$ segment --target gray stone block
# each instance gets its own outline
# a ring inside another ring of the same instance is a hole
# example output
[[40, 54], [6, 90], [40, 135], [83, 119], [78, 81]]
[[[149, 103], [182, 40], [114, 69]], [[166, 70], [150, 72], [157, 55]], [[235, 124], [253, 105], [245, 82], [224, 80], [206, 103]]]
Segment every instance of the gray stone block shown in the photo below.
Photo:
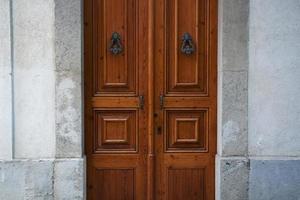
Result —
[[222, 88], [221, 94], [221, 98], [219, 109], [221, 109], [221, 113], [219, 113], [219, 118], [221, 114], [221, 120], [219, 125], [222, 131], [222, 134], [218, 140], [222, 143], [221, 150], [222, 155], [231, 156], [243, 155], [247, 155], [248, 151], [248, 143], [247, 120], [248, 111], [247, 108], [248, 103], [247, 96], [247, 72], [236, 72], [227, 71], [221, 72], [222, 80], [222, 86], [218, 86]]
[[300, 200], [300, 160], [251, 160], [250, 182], [249, 199], [252, 200]]
[[249, 161], [244, 158], [222, 158], [218, 157], [217, 160], [217, 168], [216, 168], [218, 176], [217, 183], [217, 200], [248, 200], [249, 172]]
[[24, 160], [22, 161], [14, 161], [0, 162], [0, 199], [7, 200], [53, 200], [53, 160], [46, 160], [34, 161]]
[[81, 76], [82, 78], [81, 70], [82, 56], [81, 45], [82, 41], [81, 26], [81, 0], [55, 0], [55, 43], [56, 65], [56, 111], [56, 157], [62, 158], [69, 157], [82, 157], [82, 115]]
[[249, 0], [223, 0], [219, 2], [219, 48], [220, 46], [219, 52], [220, 56], [219, 60], [222, 64], [218, 68], [223, 71], [248, 71], [248, 51], [249, 29], [248, 25], [249, 15]]
[[54, 174], [54, 199], [57, 200], [80, 200], [84, 199], [85, 177], [85, 173], [84, 160], [82, 159], [69, 159], [63, 160], [57, 160], [55, 161]]

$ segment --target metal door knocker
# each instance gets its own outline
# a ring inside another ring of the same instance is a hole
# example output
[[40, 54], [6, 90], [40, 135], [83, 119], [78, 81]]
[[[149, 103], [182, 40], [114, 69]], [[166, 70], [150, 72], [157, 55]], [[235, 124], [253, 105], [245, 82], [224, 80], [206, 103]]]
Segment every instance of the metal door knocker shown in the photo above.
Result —
[[181, 53], [182, 52], [184, 54], [189, 55], [193, 54], [195, 50], [192, 38], [190, 34], [188, 33], [184, 33], [182, 37]]
[[123, 48], [121, 42], [121, 37], [119, 33], [115, 32], [113, 32], [111, 38], [111, 44], [110, 49], [109, 49], [112, 54], [116, 55], [120, 54], [123, 50]]

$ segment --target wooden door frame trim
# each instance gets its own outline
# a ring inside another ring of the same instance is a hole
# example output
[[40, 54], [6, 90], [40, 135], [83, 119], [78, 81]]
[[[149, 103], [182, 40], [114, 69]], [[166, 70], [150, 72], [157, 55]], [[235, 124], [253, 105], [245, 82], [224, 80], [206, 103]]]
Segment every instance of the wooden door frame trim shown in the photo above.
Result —
[[154, 13], [155, 11], [154, 0], [149, 0], [148, 7], [148, 98], [149, 96], [148, 105], [148, 137], [149, 135], [148, 142], [148, 147], [147, 168], [148, 168], [147, 173], [147, 200], [153, 200], [154, 198], [154, 161], [155, 157], [154, 150], [154, 119], [153, 115], [154, 109], [154, 89], [153, 85], [154, 81], [154, 33], [155, 35], [154, 28]]

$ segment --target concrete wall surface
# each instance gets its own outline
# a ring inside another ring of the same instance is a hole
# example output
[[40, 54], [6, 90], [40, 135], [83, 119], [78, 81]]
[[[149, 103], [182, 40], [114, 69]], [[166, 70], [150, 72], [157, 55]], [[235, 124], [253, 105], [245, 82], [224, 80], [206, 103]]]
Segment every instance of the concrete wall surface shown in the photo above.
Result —
[[300, 199], [300, 195], [299, 191], [300, 185], [300, 87], [300, 0], [250, 0], [250, 5], [249, 50], [249, 133], [248, 138], [249, 146], [250, 164], [249, 187], [249, 200], [296, 200]]
[[12, 158], [12, 112], [12, 84], [11, 75], [12, 71], [11, 50], [11, 41], [10, 18], [11, 18], [10, 13], [10, 0], [0, 0], [0, 92], [0, 112], [1, 110], [0, 119], [0, 160], [4, 159], [8, 160]]

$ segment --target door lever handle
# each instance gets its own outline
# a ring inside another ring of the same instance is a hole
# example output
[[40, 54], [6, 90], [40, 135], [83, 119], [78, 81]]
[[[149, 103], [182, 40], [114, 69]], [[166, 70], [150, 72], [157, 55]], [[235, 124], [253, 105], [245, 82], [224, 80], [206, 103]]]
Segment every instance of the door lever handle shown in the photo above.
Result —
[[140, 95], [139, 98], [139, 107], [142, 111], [144, 108], [145, 100], [144, 95]]
[[161, 92], [160, 99], [160, 109], [162, 110], [164, 107], [164, 96]]

